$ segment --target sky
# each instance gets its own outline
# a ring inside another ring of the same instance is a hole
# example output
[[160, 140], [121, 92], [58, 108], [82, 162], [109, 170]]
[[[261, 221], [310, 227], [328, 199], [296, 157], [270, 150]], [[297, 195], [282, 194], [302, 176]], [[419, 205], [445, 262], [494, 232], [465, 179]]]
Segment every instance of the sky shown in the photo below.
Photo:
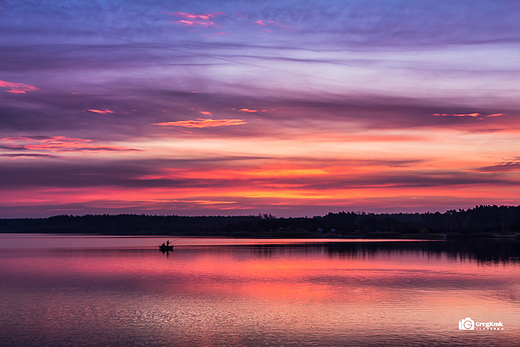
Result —
[[368, 0], [334, 1], [284, 0], [202, 1], [2, 0], [0, 4], [0, 218], [129, 213], [168, 215], [249, 215], [267, 212], [279, 217], [320, 215], [337, 211], [396, 212], [436, 212], [485, 205], [520, 205], [520, 2], [513, 0], [429, 0]]

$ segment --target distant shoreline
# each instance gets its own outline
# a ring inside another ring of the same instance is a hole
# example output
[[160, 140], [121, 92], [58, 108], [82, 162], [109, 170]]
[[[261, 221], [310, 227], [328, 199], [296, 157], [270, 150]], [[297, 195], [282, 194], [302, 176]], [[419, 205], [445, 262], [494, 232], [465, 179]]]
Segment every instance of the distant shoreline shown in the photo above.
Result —
[[277, 217], [268, 214], [243, 216], [202, 216], [192, 217], [171, 215], [161, 216], [129, 214], [111, 215], [86, 215], [82, 216], [62, 215], [45, 218], [20, 218], [0, 219], [0, 233], [38, 233], [112, 235], [137, 235], [208, 236], [242, 238], [338, 238], [349, 239], [353, 238], [376, 239], [421, 239], [428, 240], [490, 238], [520, 239], [520, 206], [481, 206], [466, 210], [450, 210], [443, 213], [407, 213], [379, 214], [360, 212], [346, 212], [332, 213], [322, 216], [291, 218]]
[[160, 237], [194, 237], [217, 238], [254, 239], [314, 239], [318, 240], [322, 239], [353, 240], [387, 240], [430, 241], [457, 240], [479, 239], [512, 240], [520, 240], [520, 233], [507, 234], [495, 233], [486, 233], [464, 234], [455, 233], [449, 234], [431, 234], [427, 236], [415, 234], [402, 234], [394, 232], [387, 232], [364, 234], [323, 234], [309, 233], [293, 234], [281, 233], [277, 234], [268, 232], [262, 233], [242, 232], [230, 234], [198, 234], [188, 233], [184, 234], [174, 233], [156, 233], [148, 232], [126, 233], [105, 233], [81, 231], [0, 231], [0, 234], [15, 234], [19, 235], [28, 234], [38, 234], [78, 236], [118, 236], [127, 237], [132, 236], [151, 237], [155, 236]]

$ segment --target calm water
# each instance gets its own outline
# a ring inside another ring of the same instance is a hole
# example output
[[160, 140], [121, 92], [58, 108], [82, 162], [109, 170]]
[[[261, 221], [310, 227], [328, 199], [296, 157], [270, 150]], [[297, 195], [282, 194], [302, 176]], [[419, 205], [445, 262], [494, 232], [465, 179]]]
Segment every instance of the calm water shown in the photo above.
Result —
[[[518, 243], [482, 241], [462, 244], [452, 242], [384, 241], [371, 242], [326, 240], [238, 240], [183, 238], [175, 242], [175, 252], [162, 253], [156, 247], [167, 238], [28, 235], [0, 235], [0, 346], [368, 346], [519, 346], [520, 336], [520, 252]], [[502, 322], [503, 330], [459, 330], [459, 321], [467, 317], [476, 322]]]

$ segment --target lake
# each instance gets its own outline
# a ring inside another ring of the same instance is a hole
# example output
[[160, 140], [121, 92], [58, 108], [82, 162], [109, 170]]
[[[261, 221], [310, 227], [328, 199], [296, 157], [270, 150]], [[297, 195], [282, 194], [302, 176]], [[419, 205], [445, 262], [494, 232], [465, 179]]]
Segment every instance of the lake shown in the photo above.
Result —
[[506, 240], [435, 241], [391, 240], [273, 240], [186, 238], [175, 239], [173, 252], [162, 253], [157, 246], [171, 237], [132, 237], [0, 234], [0, 346], [515, 346], [520, 342], [520, 250], [518, 241]]

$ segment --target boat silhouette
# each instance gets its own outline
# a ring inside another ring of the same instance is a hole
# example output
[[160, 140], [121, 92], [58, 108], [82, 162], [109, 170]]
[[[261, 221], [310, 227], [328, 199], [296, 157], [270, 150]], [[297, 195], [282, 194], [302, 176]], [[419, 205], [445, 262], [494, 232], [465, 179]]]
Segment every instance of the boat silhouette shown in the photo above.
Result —
[[170, 241], [168, 239], [166, 243], [161, 243], [163, 244], [159, 246], [160, 250], [164, 252], [165, 251], [173, 251], [173, 245], [170, 245]]

